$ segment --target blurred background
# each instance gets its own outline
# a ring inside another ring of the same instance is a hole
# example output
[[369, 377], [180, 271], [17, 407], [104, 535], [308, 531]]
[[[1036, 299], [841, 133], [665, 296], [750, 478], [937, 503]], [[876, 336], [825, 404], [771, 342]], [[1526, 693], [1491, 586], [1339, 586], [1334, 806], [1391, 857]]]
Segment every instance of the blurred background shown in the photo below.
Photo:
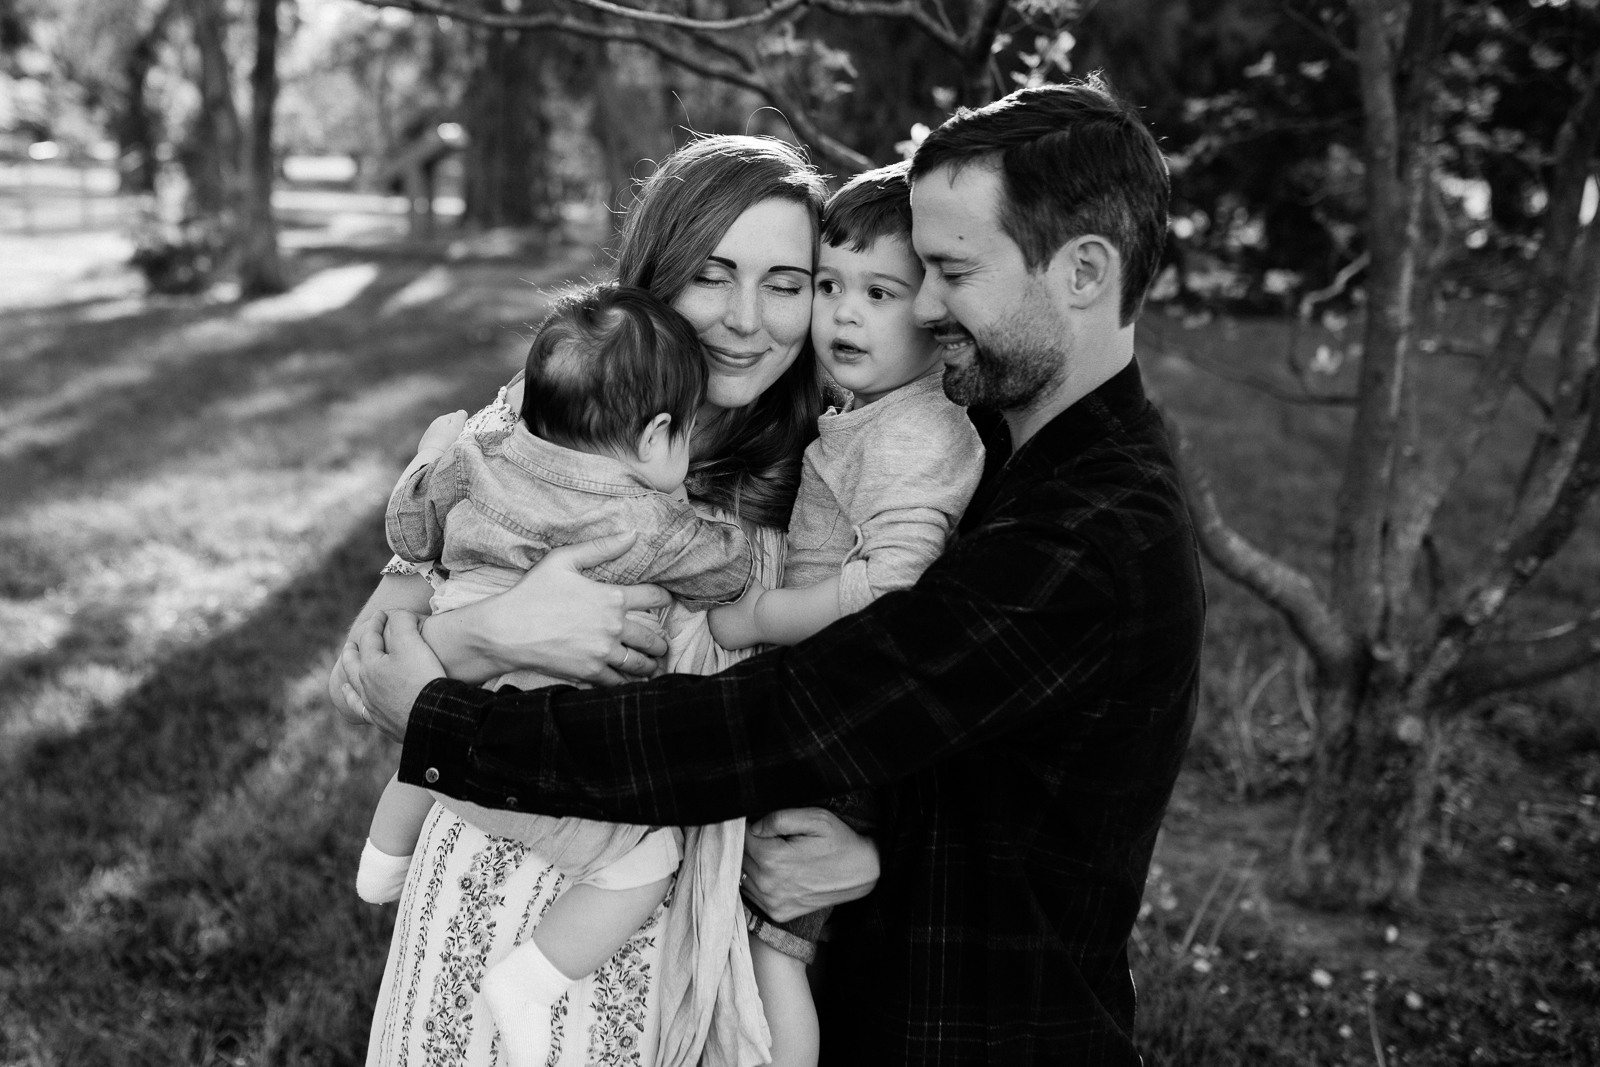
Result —
[[1140, 362], [1172, 425], [1206, 552], [1210, 621], [1199, 718], [1129, 951], [1141, 993], [1140, 1038], [1150, 1064], [1600, 1064], [1600, 532], [1592, 499], [1600, 476], [1599, 2], [1595, 0], [777, 0], [629, 0], [621, 11], [580, 0], [0, 0], [0, 957], [0, 1065], [360, 1063], [393, 913], [357, 901], [353, 874], [371, 804], [395, 763], [393, 747], [338, 720], [323, 694], [334, 653], [387, 556], [380, 517], [391, 483], [433, 414], [483, 405], [520, 365], [533, 324], [563, 287], [604, 275], [619, 216], [655, 161], [699, 132], [752, 132], [795, 140], [835, 179], [904, 157], [955, 108], [1097, 70], [1140, 108], [1160, 141], [1174, 181], [1169, 245], [1137, 332]]

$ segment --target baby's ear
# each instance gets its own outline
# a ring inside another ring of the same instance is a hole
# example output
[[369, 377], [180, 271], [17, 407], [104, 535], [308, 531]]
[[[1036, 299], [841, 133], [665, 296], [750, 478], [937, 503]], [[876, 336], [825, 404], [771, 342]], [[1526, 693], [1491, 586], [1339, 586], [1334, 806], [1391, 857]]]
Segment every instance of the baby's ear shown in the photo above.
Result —
[[639, 438], [637, 451], [640, 461], [646, 463], [652, 462], [658, 455], [666, 453], [670, 448], [671, 439], [672, 417], [669, 413], [662, 412], [655, 415], [646, 425]]

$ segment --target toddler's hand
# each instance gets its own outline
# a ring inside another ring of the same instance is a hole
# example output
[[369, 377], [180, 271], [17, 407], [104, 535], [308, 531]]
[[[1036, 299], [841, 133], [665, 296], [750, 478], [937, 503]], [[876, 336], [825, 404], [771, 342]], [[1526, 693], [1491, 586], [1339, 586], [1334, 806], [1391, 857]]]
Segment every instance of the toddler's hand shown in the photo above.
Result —
[[752, 584], [739, 601], [711, 609], [708, 614], [708, 621], [712, 637], [725, 649], [739, 650], [762, 642], [755, 618], [755, 604], [767, 590], [758, 584]]
[[457, 410], [434, 419], [419, 441], [418, 453], [430, 452], [441, 455], [460, 436], [468, 417], [466, 410]]

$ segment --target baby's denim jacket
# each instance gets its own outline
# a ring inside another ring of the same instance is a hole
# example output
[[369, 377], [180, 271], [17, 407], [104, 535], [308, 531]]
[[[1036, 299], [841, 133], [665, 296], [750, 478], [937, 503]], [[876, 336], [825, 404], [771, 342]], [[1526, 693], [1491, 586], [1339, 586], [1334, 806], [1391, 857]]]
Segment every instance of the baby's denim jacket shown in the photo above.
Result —
[[401, 558], [415, 563], [435, 561], [453, 577], [480, 568], [527, 571], [553, 548], [635, 530], [639, 537], [626, 554], [590, 569], [589, 577], [612, 584], [655, 583], [690, 604], [728, 603], [742, 597], [753, 570], [753, 553], [744, 532], [735, 524], [700, 517], [692, 505], [653, 488], [628, 466], [610, 457], [577, 451], [537, 438], [519, 421], [510, 432], [465, 433], [435, 462], [420, 469], [395, 487], [386, 514], [386, 534], [391, 547]]

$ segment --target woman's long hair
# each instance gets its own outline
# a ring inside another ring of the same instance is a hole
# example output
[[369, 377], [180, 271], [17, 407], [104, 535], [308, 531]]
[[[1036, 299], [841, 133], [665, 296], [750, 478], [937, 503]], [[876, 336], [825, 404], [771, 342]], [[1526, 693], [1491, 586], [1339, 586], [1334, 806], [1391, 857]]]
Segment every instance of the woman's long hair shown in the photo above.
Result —
[[[643, 186], [624, 223], [616, 267], [618, 283], [645, 288], [670, 303], [692, 282], [728, 229], [749, 208], [774, 198], [800, 204], [810, 212], [814, 235], [827, 190], [820, 175], [792, 145], [774, 139], [750, 136], [707, 136], [693, 142], [669, 156]], [[808, 336], [797, 358], [784, 374], [748, 407], [731, 410], [700, 432], [703, 436], [686, 483], [692, 495], [757, 523], [786, 528], [798, 487], [801, 453], [815, 434], [822, 403], [815, 355]]]

